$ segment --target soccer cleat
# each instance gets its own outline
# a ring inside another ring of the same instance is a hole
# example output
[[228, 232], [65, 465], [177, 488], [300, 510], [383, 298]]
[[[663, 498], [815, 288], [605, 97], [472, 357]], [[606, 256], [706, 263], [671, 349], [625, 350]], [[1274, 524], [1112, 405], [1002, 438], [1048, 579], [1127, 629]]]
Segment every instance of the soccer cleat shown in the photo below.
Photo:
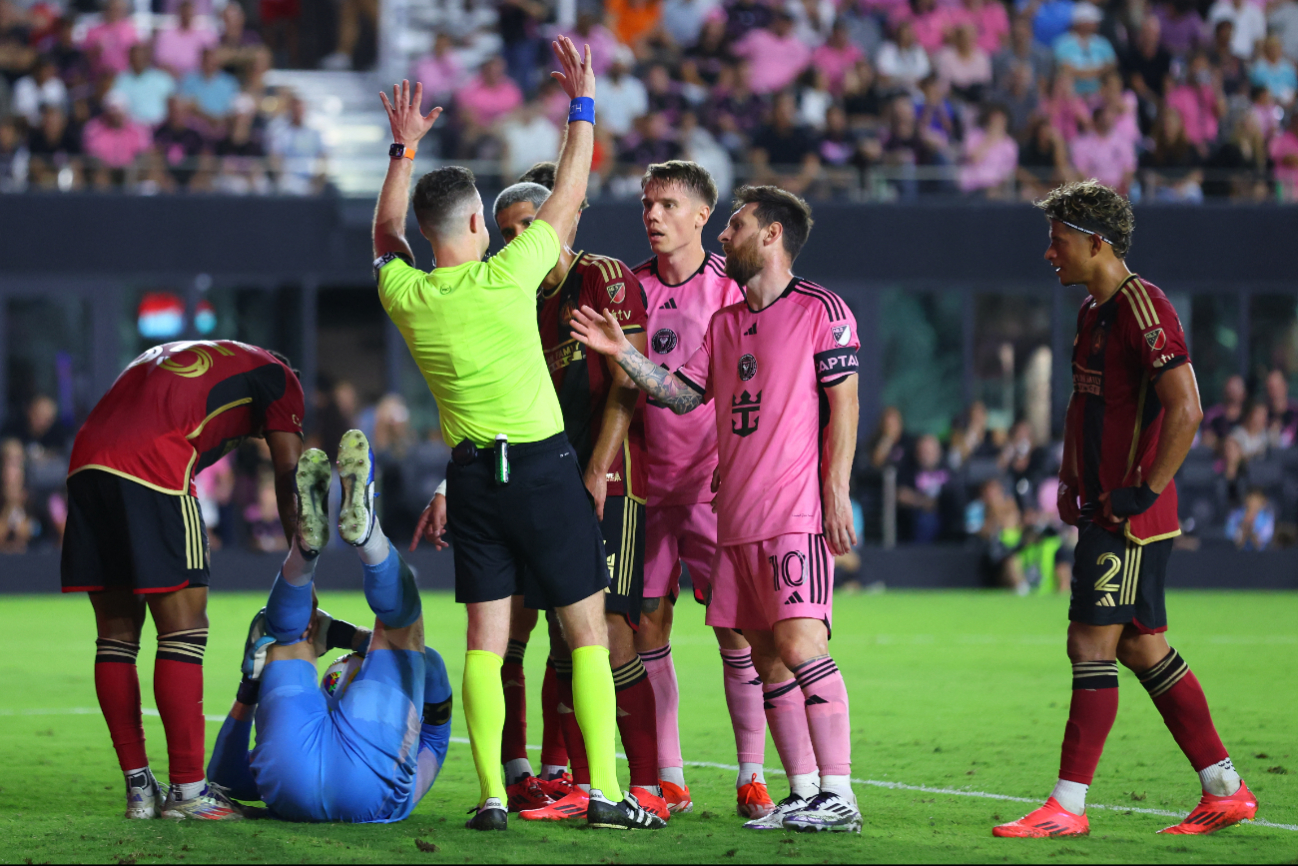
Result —
[[339, 533], [343, 540], [354, 546], [363, 545], [369, 538], [375, 520], [374, 501], [374, 466], [373, 455], [363, 431], [353, 429], [346, 432], [341, 439], [338, 454], [338, 467], [342, 489], [342, 502], [339, 518]]
[[328, 498], [332, 471], [326, 454], [319, 449], [312, 448], [303, 452], [298, 462], [295, 477], [295, 484], [297, 496], [297, 542], [302, 553], [308, 557], [316, 555], [327, 545], [329, 534]]
[[235, 821], [244, 819], [240, 807], [229, 799], [224, 788], [209, 781], [200, 794], [188, 800], [181, 800], [176, 797], [177, 786], [173, 785], [168, 793], [162, 814], [164, 818], [221, 821]]
[[1205, 792], [1197, 806], [1180, 824], [1163, 829], [1160, 833], [1184, 835], [1198, 835], [1209, 834], [1242, 821], [1254, 819], [1258, 806], [1256, 798], [1241, 780], [1239, 791], [1229, 796], [1215, 796]]
[[552, 820], [583, 819], [587, 817], [587, 809], [590, 796], [578, 786], [573, 785], [569, 793], [560, 799], [540, 808], [527, 810], [520, 813], [520, 817], [528, 821], [543, 820]]
[[805, 798], [792, 793], [773, 806], [772, 810], [766, 816], [747, 821], [743, 825], [743, 829], [756, 830], [783, 830], [785, 817], [805, 807], [810, 802]]
[[550, 799], [557, 802], [567, 796], [575, 787], [571, 773], [565, 772], [558, 777], [551, 779], [538, 779], [539, 784]]
[[597, 789], [592, 789], [587, 808], [587, 823], [591, 828], [624, 830], [633, 829], [647, 829], [654, 830], [666, 827], [666, 821], [644, 809], [633, 794], [628, 793], [621, 802], [615, 803], [608, 799]]
[[1044, 805], [1021, 819], [994, 827], [993, 836], [1005, 838], [1036, 838], [1089, 835], [1089, 822], [1086, 815], [1077, 815], [1066, 811], [1052, 795]]
[[629, 792], [636, 800], [644, 810], [667, 822], [671, 815], [669, 803], [662, 796], [642, 787], [632, 787]]
[[688, 786], [678, 786], [668, 781], [660, 780], [660, 785], [663, 793], [662, 798], [666, 803], [667, 808], [670, 813], [687, 813], [692, 811], [693, 805]]
[[244, 679], [248, 681], [258, 681], [264, 667], [269, 646], [275, 643], [275, 639], [266, 632], [266, 608], [262, 607], [251, 620], [245, 644], [241, 670]]
[[520, 812], [526, 810], [541, 808], [555, 801], [547, 793], [538, 778], [534, 776], [527, 776], [516, 783], [506, 787], [509, 812]]
[[763, 818], [770, 814], [775, 805], [770, 797], [765, 783], [757, 781], [756, 774], [753, 774], [751, 780], [737, 789], [737, 814], [741, 817], [748, 819], [758, 819]]
[[849, 798], [830, 791], [822, 791], [802, 808], [786, 814], [783, 821], [784, 829], [802, 832], [861, 832], [862, 816], [854, 797]]
[[157, 819], [162, 813], [165, 802], [165, 798], [160, 786], [150, 770], [146, 768], [142, 772], [134, 773], [126, 779], [127, 793], [127, 805], [125, 819]]
[[498, 798], [490, 797], [483, 805], [469, 809], [469, 814], [474, 816], [464, 824], [467, 829], [483, 831], [502, 831], [507, 829], [507, 811]]

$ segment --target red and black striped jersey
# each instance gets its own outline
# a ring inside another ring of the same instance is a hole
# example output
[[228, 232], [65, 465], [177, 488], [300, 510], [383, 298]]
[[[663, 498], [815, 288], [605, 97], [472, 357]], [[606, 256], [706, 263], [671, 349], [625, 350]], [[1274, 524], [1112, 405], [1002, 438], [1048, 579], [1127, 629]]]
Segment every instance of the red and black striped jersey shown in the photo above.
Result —
[[222, 457], [250, 435], [274, 431], [301, 434], [305, 400], [300, 382], [290, 369], [264, 349], [231, 340], [174, 342], [151, 348], [132, 362], [93, 409], [74, 441], [69, 474], [93, 468], [119, 475], [166, 494], [191, 494], [194, 475]]
[[[583, 470], [592, 455], [602, 427], [604, 410], [612, 382], [609, 365], [616, 362], [597, 356], [588, 358], [588, 349], [572, 337], [569, 325], [574, 308], [587, 305], [601, 313], [611, 310], [626, 334], [645, 332], [647, 320], [643, 288], [628, 267], [618, 260], [580, 252], [562, 283], [551, 291], [538, 294], [538, 319], [542, 348], [562, 410], [565, 432]], [[645, 497], [644, 430], [645, 396], [642, 391], [621, 451], [607, 469], [608, 495], [626, 495], [643, 502]]]
[[1100, 493], [1134, 484], [1137, 466], [1148, 480], [1156, 456], [1164, 412], [1154, 386], [1163, 372], [1189, 362], [1184, 332], [1176, 312], [1164, 293], [1152, 284], [1132, 274], [1103, 305], [1088, 297], [1080, 309], [1073, 355], [1074, 413], [1073, 440], [1077, 455], [1083, 512], [1111, 531], [1122, 531], [1139, 544], [1179, 535], [1176, 487], [1171, 482], [1151, 508], [1116, 527], [1100, 520]]

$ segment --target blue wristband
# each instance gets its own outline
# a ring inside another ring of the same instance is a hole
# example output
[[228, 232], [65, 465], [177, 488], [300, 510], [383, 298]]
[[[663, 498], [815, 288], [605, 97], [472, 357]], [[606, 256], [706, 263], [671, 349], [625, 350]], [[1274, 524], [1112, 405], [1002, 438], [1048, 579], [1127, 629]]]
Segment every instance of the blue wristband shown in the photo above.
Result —
[[589, 97], [578, 97], [571, 100], [568, 121], [570, 123], [577, 121], [585, 121], [594, 125], [595, 121], [595, 104], [593, 98]]

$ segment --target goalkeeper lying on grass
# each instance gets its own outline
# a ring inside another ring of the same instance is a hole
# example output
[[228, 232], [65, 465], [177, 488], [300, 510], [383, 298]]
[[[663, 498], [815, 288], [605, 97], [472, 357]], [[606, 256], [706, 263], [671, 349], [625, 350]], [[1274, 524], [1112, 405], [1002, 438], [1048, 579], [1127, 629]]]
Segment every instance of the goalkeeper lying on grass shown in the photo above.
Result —
[[[452, 695], [443, 661], [437, 652], [424, 646], [422, 607], [412, 574], [383, 535], [373, 510], [372, 454], [363, 433], [353, 430], [344, 435], [339, 451], [339, 470], [344, 494], [338, 533], [357, 549], [364, 566], [364, 593], [376, 619], [372, 633], [332, 619], [315, 609], [312, 582], [315, 560], [328, 538], [327, 504], [330, 469], [326, 456], [315, 448], [303, 453], [297, 467], [298, 531], [294, 544], [271, 591], [268, 604], [253, 620], [245, 650], [244, 675], [237, 700], [219, 733], [208, 776], [237, 800], [263, 800], [274, 817], [292, 821], [395, 822], [407, 818], [433, 783], [445, 759], [449, 738]], [[333, 646], [354, 650], [334, 664], [317, 684], [315, 660]], [[248, 752], [254, 712], [257, 730], [257, 746]]]

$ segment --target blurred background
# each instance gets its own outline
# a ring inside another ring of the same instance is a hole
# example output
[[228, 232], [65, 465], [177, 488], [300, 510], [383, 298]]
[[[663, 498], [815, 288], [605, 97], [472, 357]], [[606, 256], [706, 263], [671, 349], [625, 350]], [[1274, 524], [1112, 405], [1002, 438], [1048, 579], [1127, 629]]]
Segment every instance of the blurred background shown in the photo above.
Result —
[[[1284, 256], [1298, 237], [1298, 0], [1117, 0], [1101, 5], [1063, 0], [116, 0], [0, 0], [0, 552], [0, 589], [53, 589], [64, 516], [67, 455], [78, 425], [125, 364], [149, 346], [172, 339], [231, 338], [281, 350], [300, 366], [307, 391], [309, 442], [331, 452], [346, 428], [365, 429], [379, 455], [382, 519], [391, 537], [407, 540], [446, 463], [435, 403], [372, 292], [368, 228], [391, 137], [376, 92], [405, 76], [424, 83], [426, 103], [448, 109], [417, 157], [417, 172], [451, 161], [472, 166], [486, 197], [559, 147], [567, 104], [550, 79], [549, 39], [560, 32], [592, 47], [599, 76], [596, 164], [577, 246], [637, 263], [649, 255], [639, 217], [639, 177], [646, 163], [686, 157], [709, 167], [724, 192], [743, 182], [776, 183], [811, 200], [818, 222], [797, 270], [843, 295], [860, 321], [862, 419], [854, 488], [861, 548], [838, 563], [842, 587], [983, 585], [1021, 593], [1065, 591], [1074, 531], [1060, 524], [1053, 504], [1079, 288], [1060, 289], [1042, 260], [1046, 226], [1026, 202], [1061, 181], [1094, 176], [1125, 191], [1138, 206], [1132, 267], [1168, 292], [1185, 326], [1208, 417], [1179, 478], [1184, 554], [1172, 561], [1182, 585], [1298, 587], [1298, 285]], [[265, 583], [258, 555], [282, 551], [265, 448], [252, 441], [198, 477], [217, 570]], [[448, 574], [449, 558], [427, 555], [426, 573]], [[432, 265], [412, 227], [421, 266]]]

